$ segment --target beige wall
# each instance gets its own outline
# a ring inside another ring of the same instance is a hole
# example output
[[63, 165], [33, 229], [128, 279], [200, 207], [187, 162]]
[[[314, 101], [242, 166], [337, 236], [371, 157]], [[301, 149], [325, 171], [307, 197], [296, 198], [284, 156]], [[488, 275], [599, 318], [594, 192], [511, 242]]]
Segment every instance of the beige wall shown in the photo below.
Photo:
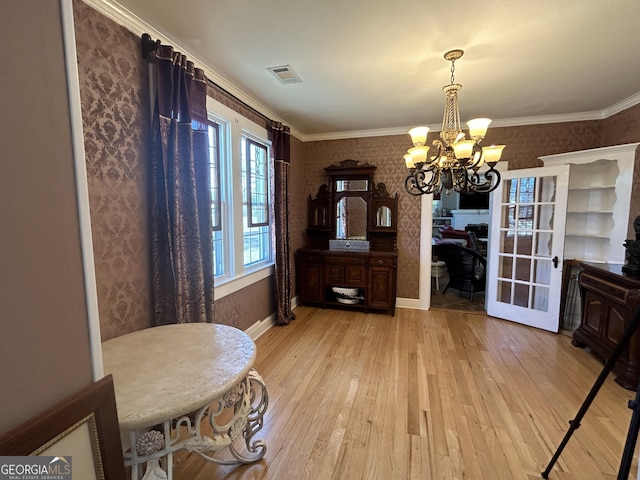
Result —
[[149, 101], [147, 64], [140, 55], [140, 38], [111, 21], [79, 0], [74, 0], [73, 8], [76, 39], [87, 173], [93, 239], [101, 334], [103, 340], [148, 327], [150, 315], [149, 233], [146, 194], [146, 170], [147, 142], [149, 128]]
[[9, 0], [2, 3], [4, 21], [0, 33], [0, 42], [3, 46], [3, 72], [0, 78], [2, 97], [0, 140], [2, 155], [0, 166], [0, 190], [3, 200], [0, 204], [0, 272], [0, 434], [4, 433], [92, 382], [92, 373], [74, 169], [59, 2], [35, 0]]

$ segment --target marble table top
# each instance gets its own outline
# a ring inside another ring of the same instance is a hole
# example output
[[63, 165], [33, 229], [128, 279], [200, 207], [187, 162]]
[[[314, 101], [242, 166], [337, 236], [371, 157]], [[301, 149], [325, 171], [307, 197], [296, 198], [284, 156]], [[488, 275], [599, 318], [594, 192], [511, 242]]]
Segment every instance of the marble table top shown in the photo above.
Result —
[[125, 431], [146, 428], [189, 413], [214, 401], [242, 381], [252, 367], [256, 354], [255, 344], [246, 333], [233, 327], [217, 324], [194, 323], [161, 326], [145, 329], [108, 340], [102, 344], [104, 371], [113, 375], [118, 416], [121, 429]]

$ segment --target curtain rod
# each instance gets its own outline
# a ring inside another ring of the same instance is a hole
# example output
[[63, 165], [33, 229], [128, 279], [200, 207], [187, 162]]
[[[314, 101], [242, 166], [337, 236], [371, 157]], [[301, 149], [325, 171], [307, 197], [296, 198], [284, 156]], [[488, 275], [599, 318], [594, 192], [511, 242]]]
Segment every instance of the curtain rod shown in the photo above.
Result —
[[[143, 60], [152, 60], [148, 57], [161, 46], [161, 42], [159, 39], [154, 41], [150, 35], [144, 32], [141, 37], [141, 47]], [[226, 89], [207, 78], [208, 83], [224, 92], [226, 94], [230, 96], [236, 101], [243, 105], [243, 106], [262, 118], [270, 124], [274, 121], [234, 95]]]

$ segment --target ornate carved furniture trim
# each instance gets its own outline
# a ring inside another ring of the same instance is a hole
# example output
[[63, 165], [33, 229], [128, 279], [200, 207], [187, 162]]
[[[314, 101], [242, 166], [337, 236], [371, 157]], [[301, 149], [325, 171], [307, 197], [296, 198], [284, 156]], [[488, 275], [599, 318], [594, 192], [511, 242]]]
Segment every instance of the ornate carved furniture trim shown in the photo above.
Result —
[[375, 183], [373, 177], [376, 166], [349, 159], [324, 169], [330, 180], [329, 185], [321, 185], [315, 198], [309, 197], [308, 206], [307, 245], [297, 252], [298, 277], [298, 297], [301, 304], [318, 305], [324, 307], [338, 306], [348, 308], [381, 309], [393, 315], [395, 310], [397, 255], [397, 209], [398, 195], [390, 195], [384, 183]]
[[[266, 387], [261, 377], [252, 367], [255, 360], [255, 344], [247, 334], [228, 325], [194, 323], [167, 325], [145, 329], [103, 342], [104, 370], [113, 375], [120, 428], [128, 441], [123, 445], [125, 464], [133, 469], [131, 478], [137, 480], [142, 473], [141, 465], [146, 464], [144, 478], [171, 478], [173, 452], [184, 449], [194, 452], [210, 461], [222, 464], [250, 463], [260, 460], [265, 455], [266, 445], [253, 437], [262, 427], [268, 400]], [[238, 450], [238, 438], [244, 439], [246, 452]], [[155, 471], [158, 477], [148, 476]]]

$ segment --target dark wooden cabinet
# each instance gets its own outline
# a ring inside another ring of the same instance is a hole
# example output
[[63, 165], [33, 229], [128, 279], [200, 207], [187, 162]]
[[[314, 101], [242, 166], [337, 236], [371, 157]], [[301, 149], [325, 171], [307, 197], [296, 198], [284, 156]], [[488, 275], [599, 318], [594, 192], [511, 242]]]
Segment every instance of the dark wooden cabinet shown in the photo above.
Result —
[[324, 298], [324, 261], [323, 257], [320, 253], [312, 252], [302, 252], [298, 251], [298, 291], [299, 301], [303, 300], [310, 303], [321, 302]]
[[[599, 357], [606, 360], [622, 336], [640, 305], [640, 279], [623, 273], [621, 265], [581, 263], [580, 285], [582, 302], [582, 318], [580, 324], [573, 334], [573, 345], [578, 346], [588, 346]], [[612, 371], [617, 375], [616, 382], [628, 389], [636, 390], [640, 377], [640, 335], [636, 331], [614, 366]]]
[[397, 222], [398, 196], [389, 194], [384, 183], [375, 183], [373, 178], [376, 167], [366, 163], [361, 165], [355, 160], [345, 160], [324, 169], [330, 180], [329, 185], [321, 185], [315, 198], [309, 197], [308, 202], [306, 247], [297, 251], [298, 300], [300, 304], [354, 308], [383, 310], [393, 315], [395, 311], [397, 268]]
[[393, 315], [395, 306], [396, 288], [396, 272], [397, 256], [385, 256], [378, 254], [372, 254], [369, 258], [369, 279], [368, 304], [370, 308], [387, 309]]
[[[336, 306], [369, 310], [383, 310], [391, 315], [395, 313], [397, 253], [393, 252], [341, 252], [304, 248], [297, 251], [298, 285], [298, 302], [303, 305]], [[359, 303], [341, 303], [333, 288], [355, 288], [359, 290]]]

